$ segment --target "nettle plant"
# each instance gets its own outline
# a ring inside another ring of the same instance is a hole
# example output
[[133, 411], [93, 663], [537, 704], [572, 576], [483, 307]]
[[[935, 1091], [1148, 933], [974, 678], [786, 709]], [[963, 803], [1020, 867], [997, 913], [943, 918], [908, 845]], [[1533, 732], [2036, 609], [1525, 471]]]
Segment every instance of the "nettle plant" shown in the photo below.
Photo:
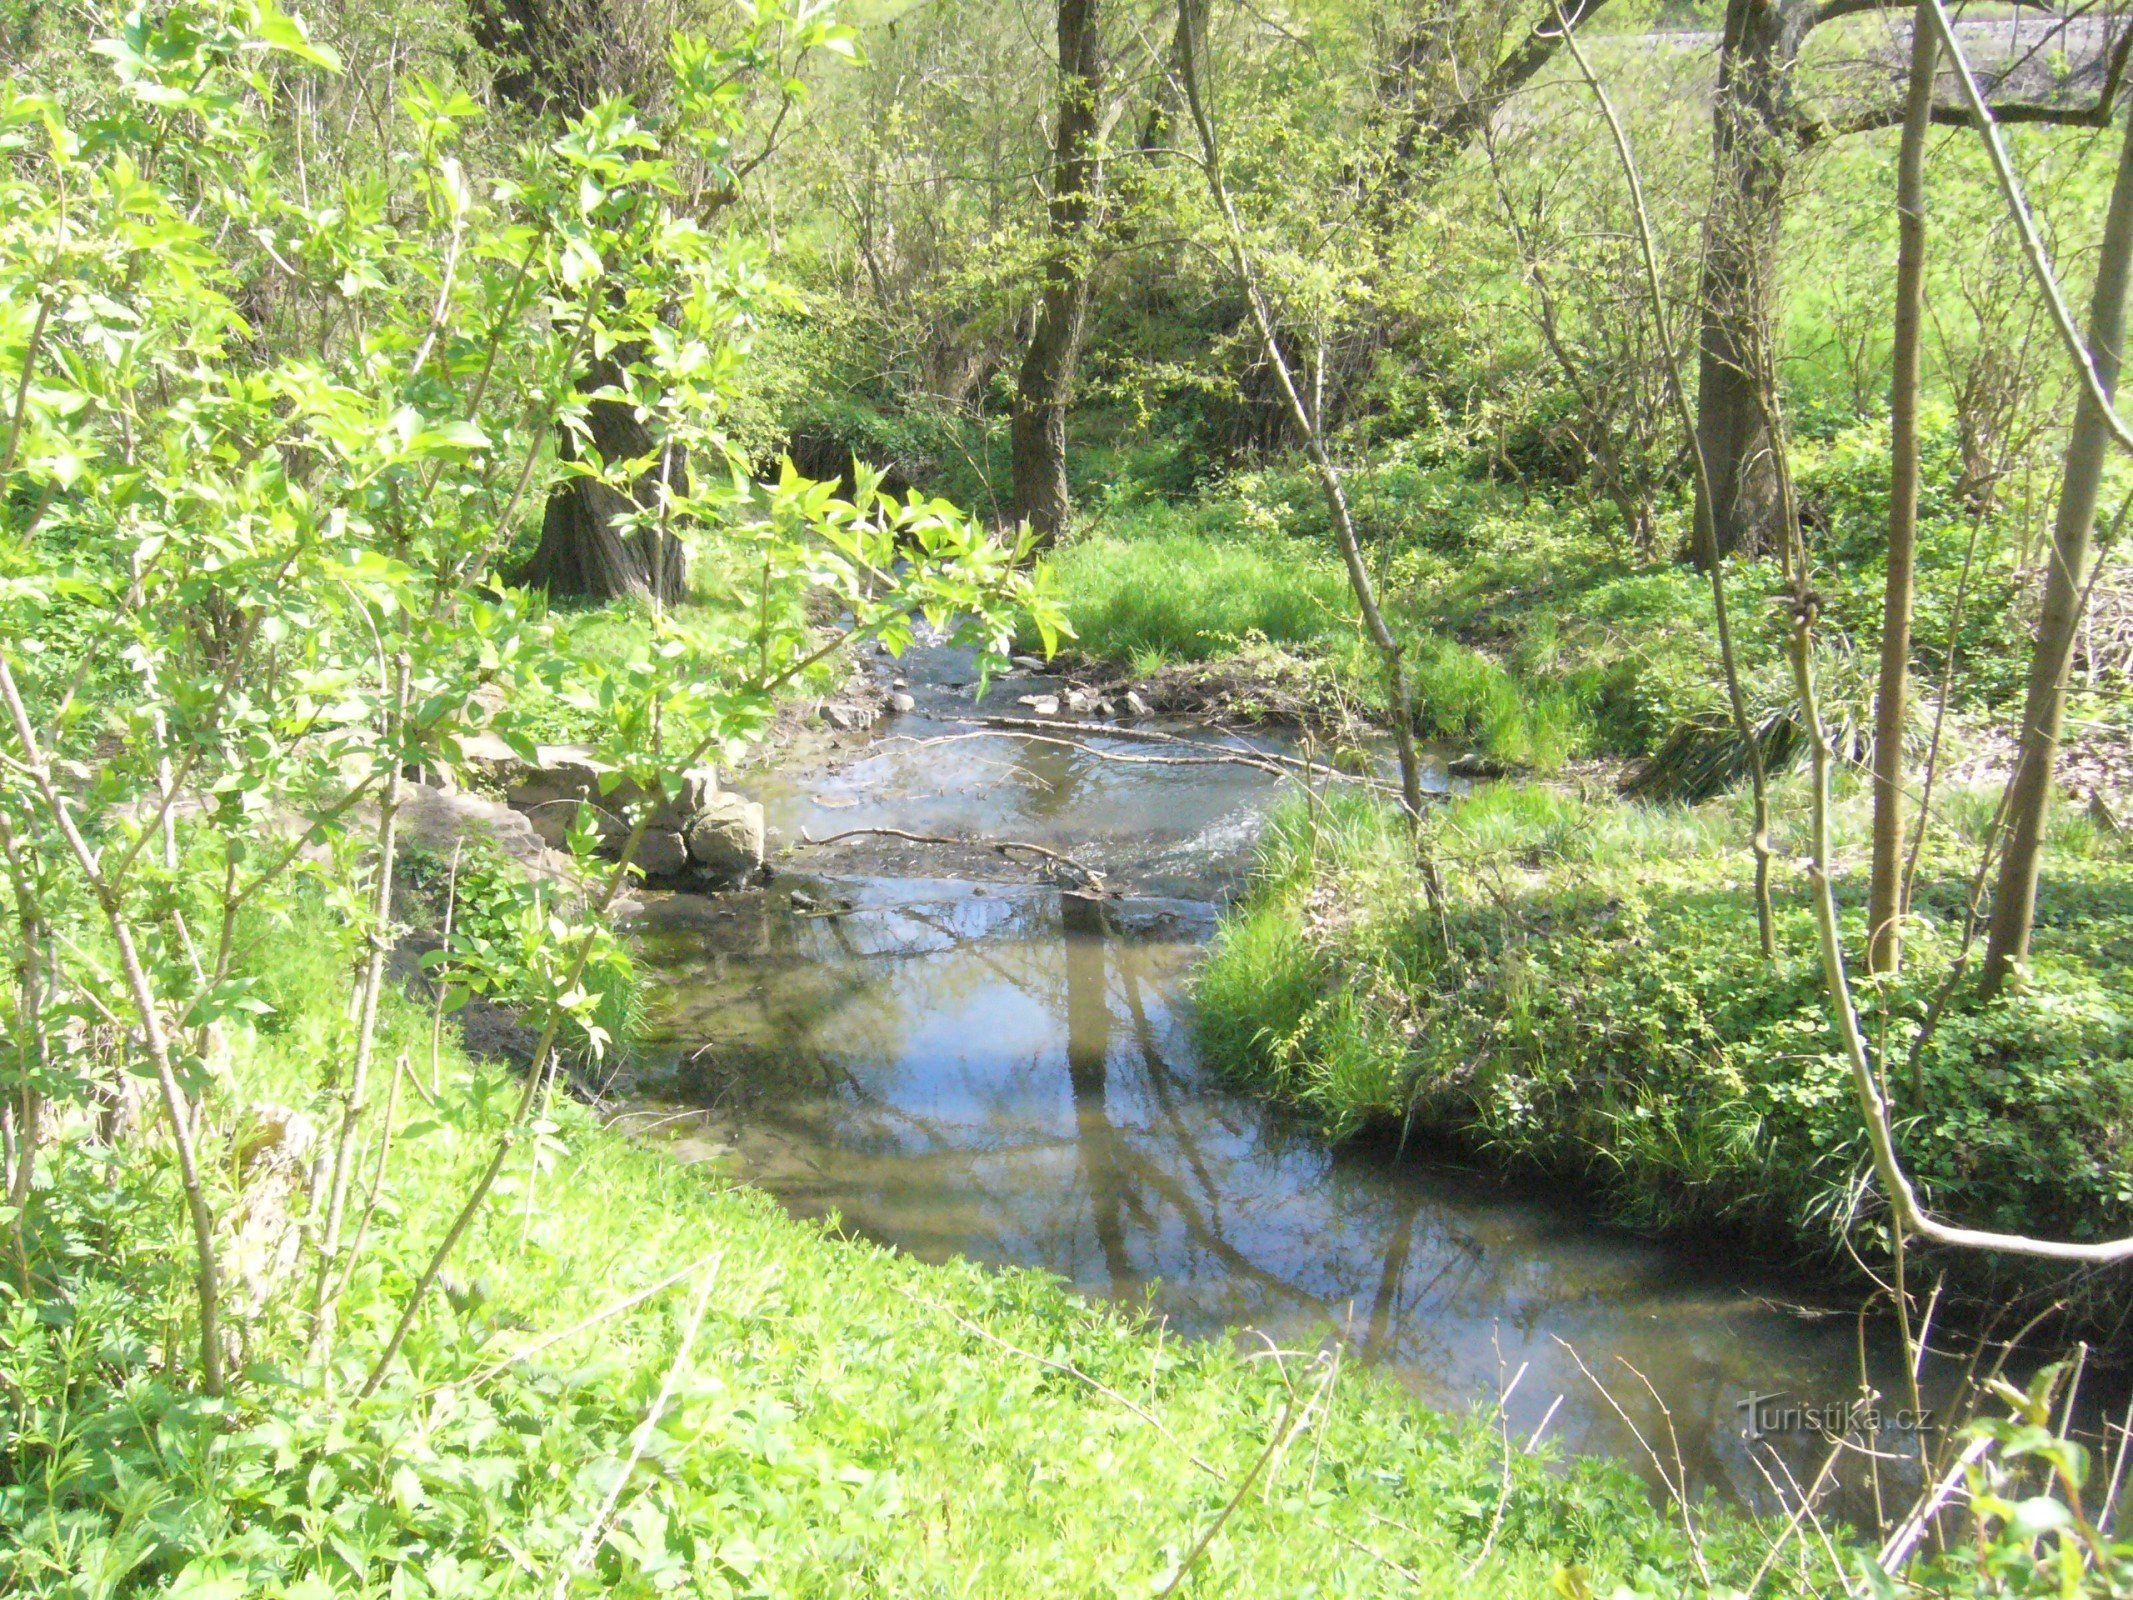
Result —
[[[899, 649], [922, 620], [1000, 658], [1021, 607], [1056, 625], [1022, 558], [946, 504], [781, 478], [756, 485], [720, 432], [755, 320], [777, 294], [746, 235], [723, 221], [745, 82], [800, 51], [845, 46], [828, 16], [761, 0], [730, 44], [675, 41], [671, 102], [657, 123], [613, 99], [505, 157], [470, 136], [481, 109], [463, 93], [418, 82], [394, 110], [371, 160], [291, 179], [282, 159], [291, 86], [338, 63], [271, 0], [196, 0], [126, 15], [95, 48], [110, 70], [62, 96], [14, 80], [0, 89], [0, 836], [15, 962], [5, 997], [7, 1196], [17, 1290], [36, 1284], [38, 1151], [57, 1128], [90, 1124], [138, 1078], [158, 1111], [133, 1138], [167, 1142], [190, 1227], [199, 1385], [215, 1395], [230, 1381], [220, 1177], [242, 1124], [221, 1041], [267, 1004], [243, 963], [239, 928], [311, 875], [356, 929], [345, 1046], [326, 1051], [309, 1092], [323, 1135], [304, 1224], [306, 1268], [288, 1273], [279, 1314], [308, 1333], [317, 1373], [334, 1379], [334, 1315], [379, 1178], [354, 1160], [377, 1104], [377, 1016], [392, 947], [403, 773], [452, 765], [463, 737], [542, 677], [599, 710], [598, 748], [626, 794], [677, 796], [687, 768], [761, 734], [779, 688], [833, 651], [873, 638]], [[567, 474], [610, 485], [617, 535], [674, 537], [695, 548], [700, 577], [742, 597], [724, 627], [696, 627], [653, 605], [635, 654], [586, 662], [500, 572], [508, 545]], [[405, 1285], [397, 1328], [350, 1374], [375, 1389], [513, 1149], [528, 1136], [563, 1045], [603, 1045], [585, 978], [645, 819], [635, 816], [624, 853], [579, 897], [543, 899], [513, 937], [468, 948], [458, 979], [509, 990], [541, 1032], [533, 1067], [457, 1220]], [[652, 444], [644, 459], [603, 460], [587, 423], [595, 405], [627, 406]], [[852, 619], [828, 636], [807, 626], [797, 595], [828, 589]]]

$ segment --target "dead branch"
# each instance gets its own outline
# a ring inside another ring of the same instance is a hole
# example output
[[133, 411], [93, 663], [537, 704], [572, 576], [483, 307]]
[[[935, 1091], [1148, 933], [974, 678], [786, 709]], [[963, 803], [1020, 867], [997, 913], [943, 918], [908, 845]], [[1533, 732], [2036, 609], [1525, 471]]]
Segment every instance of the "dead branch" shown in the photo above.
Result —
[[892, 827], [864, 827], [844, 830], [818, 839], [802, 830], [802, 840], [808, 844], [823, 845], [858, 836], [890, 837], [921, 844], [992, 850], [1004, 856], [1016, 851], [1028, 852], [1060, 866], [1082, 878], [1086, 893], [1107, 898], [1113, 894], [1103, 874], [1058, 851], [1026, 841], [973, 839], [920, 833]]

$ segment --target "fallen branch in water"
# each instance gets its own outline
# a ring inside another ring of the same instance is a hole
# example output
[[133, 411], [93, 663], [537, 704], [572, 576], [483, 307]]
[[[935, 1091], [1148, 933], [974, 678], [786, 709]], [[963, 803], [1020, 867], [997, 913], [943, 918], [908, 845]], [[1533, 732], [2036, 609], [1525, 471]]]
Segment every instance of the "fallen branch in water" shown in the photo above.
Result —
[[1087, 893], [1108, 898], [1112, 893], [1103, 874], [1076, 861], [1072, 857], [1044, 846], [1021, 841], [972, 839], [926, 834], [890, 827], [863, 827], [841, 831], [818, 839], [801, 829], [802, 840], [808, 844], [823, 845], [858, 836], [890, 837], [914, 843], [991, 850], [1004, 855], [1019, 851], [1030, 853], [1063, 867], [1080, 877]]
[[[1107, 759], [1154, 764], [1235, 764], [1255, 767], [1284, 774], [1327, 775], [1389, 789], [1397, 787], [1370, 776], [1340, 772], [1329, 765], [1273, 751], [1216, 747], [1184, 735], [1096, 722], [994, 715], [973, 716], [957, 719], [982, 726], [1050, 736], [1038, 742], [1064, 744]], [[1161, 758], [1090, 749], [1083, 742], [1056, 737], [1062, 732], [1129, 741], [1180, 746], [1196, 753], [1196, 759]], [[943, 738], [968, 738], [972, 735], [950, 735]]]
[[[1334, 766], [1270, 752], [1221, 749], [1176, 736], [1113, 729], [1101, 724], [1078, 724], [1006, 718], [987, 720], [1032, 742], [1068, 749], [1105, 761], [1135, 765], [1187, 767], [1213, 765], [1242, 766], [1277, 777], [1301, 781], [1309, 794], [1311, 777], [1335, 780], [1385, 794], [1398, 794], [1398, 785], [1371, 775], [1346, 772]], [[1086, 729], [1097, 734], [1174, 742], [1202, 753], [1190, 756], [1145, 755], [1104, 749], [1085, 740], [1027, 731], [1038, 728]], [[998, 733], [987, 731], [926, 737], [890, 736], [879, 743], [903, 743], [922, 748], [945, 743], [999, 737]], [[1441, 791], [1425, 791], [1425, 801], [1438, 801], [1449, 797]]]

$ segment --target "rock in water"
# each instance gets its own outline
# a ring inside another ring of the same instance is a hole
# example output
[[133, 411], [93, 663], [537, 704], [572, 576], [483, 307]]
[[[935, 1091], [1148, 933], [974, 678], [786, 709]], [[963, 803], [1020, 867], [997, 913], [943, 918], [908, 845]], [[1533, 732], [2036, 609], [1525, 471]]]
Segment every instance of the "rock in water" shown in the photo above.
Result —
[[1060, 698], [1056, 695], [1029, 695], [1018, 697], [1018, 703], [1029, 707], [1035, 715], [1042, 717], [1056, 716], [1060, 708]]
[[[484, 840], [493, 844], [532, 878], [565, 884], [576, 880], [572, 859], [548, 848], [529, 818], [504, 805], [465, 793], [451, 793], [403, 780], [397, 790], [401, 836], [441, 860], [449, 860], [463, 840]], [[374, 809], [366, 806], [363, 810], [374, 816]]]
[[686, 769], [682, 776], [682, 786], [673, 803], [674, 810], [684, 819], [691, 817], [704, 809], [719, 792], [715, 768], [707, 764]]
[[893, 709], [898, 713], [907, 714], [916, 710], [917, 703], [914, 696], [906, 692], [897, 692], [892, 695], [890, 702]]
[[685, 834], [688, 857], [709, 877], [722, 882], [735, 882], [762, 868], [765, 855], [765, 812], [760, 804], [729, 793], [721, 793], [691, 820]]
[[703, 809], [718, 792], [716, 769], [708, 764], [691, 767], [682, 774], [679, 790], [672, 800], [647, 792], [580, 746], [540, 746], [536, 764], [528, 764], [491, 735], [462, 740], [466, 770], [505, 787], [510, 806], [526, 815], [541, 838], [552, 847], [560, 847], [579, 803], [592, 805], [603, 848], [612, 855], [627, 834], [632, 811], [647, 804], [652, 807], [651, 830], [679, 834], [687, 819]]
[[1151, 713], [1150, 705], [1136, 692], [1129, 690], [1124, 697], [1124, 707], [1127, 714], [1134, 717], [1148, 717]]

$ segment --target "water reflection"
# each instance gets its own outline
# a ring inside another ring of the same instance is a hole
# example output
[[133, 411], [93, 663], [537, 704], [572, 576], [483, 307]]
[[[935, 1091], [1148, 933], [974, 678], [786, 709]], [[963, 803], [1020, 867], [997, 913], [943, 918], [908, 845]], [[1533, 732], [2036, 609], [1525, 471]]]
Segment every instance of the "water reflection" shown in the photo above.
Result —
[[801, 909], [783, 891], [668, 905], [641, 937], [654, 983], [652, 1096], [702, 1110], [681, 1144], [767, 1187], [798, 1213], [824, 1215], [923, 1257], [1042, 1266], [1095, 1295], [1144, 1302], [1190, 1333], [1252, 1328], [1292, 1345], [1340, 1332], [1353, 1351], [1442, 1406], [1489, 1402], [1522, 1370], [1506, 1410], [1519, 1437], [1543, 1427], [1569, 1449], [1614, 1454], [1653, 1477], [1647, 1441], [1697, 1489], [1770, 1505], [1767, 1473], [1812, 1478], [1826, 1447], [1810, 1436], [1748, 1444], [1739, 1407], [1752, 1393], [1841, 1402], [1859, 1394], [1861, 1348], [1877, 1389], [1898, 1389], [1886, 1339], [1847, 1316], [1802, 1317], [1731, 1267], [1595, 1224], [1578, 1198], [1517, 1193], [1471, 1171], [1365, 1149], [1340, 1149], [1216, 1081], [1195, 1057], [1183, 981], [1224, 895], [1239, 881], [1275, 783], [1253, 767], [1115, 762], [1149, 748], [1106, 737], [1083, 751], [1005, 731], [972, 737], [952, 668], [913, 666], [922, 714], [898, 720], [893, 735], [772, 791], [772, 819], [788, 839], [877, 826], [1069, 847], [1129, 891], [1100, 904], [1016, 875], [995, 857], [863, 841], [811, 853]]
[[[1210, 921], [1206, 907], [1139, 899], [1105, 906], [1044, 888], [878, 879], [837, 882], [849, 915], [803, 917], [766, 895], [708, 939], [700, 928], [646, 934], [647, 961], [660, 980], [655, 1015], [671, 1072], [660, 1097], [710, 1109], [695, 1135], [803, 1214], [838, 1214], [850, 1228], [925, 1256], [1045, 1266], [1091, 1293], [1151, 1304], [1188, 1332], [1254, 1327], [1283, 1342], [1309, 1342], [1341, 1329], [1357, 1353], [1444, 1406], [1486, 1401], [1524, 1365], [1508, 1408], [1514, 1430], [1529, 1434], [1555, 1405], [1548, 1431], [1570, 1448], [1643, 1460], [1633, 1428], [1682, 1458], [1689, 1480], [1750, 1501], [1768, 1498], [1735, 1409], [1748, 1394], [1780, 1390], [1841, 1400], [1858, 1392], [1857, 1353], [1850, 1319], [1806, 1320], [1773, 1308], [1730, 1275], [1454, 1168], [1329, 1149], [1311, 1133], [1202, 1079], [1179, 1003], [1182, 975]], [[1820, 1449], [1807, 1440], [1786, 1442], [1793, 1471], [1813, 1473]], [[1577, 1354], [1609, 1385], [1626, 1421], [1578, 1370]]]

